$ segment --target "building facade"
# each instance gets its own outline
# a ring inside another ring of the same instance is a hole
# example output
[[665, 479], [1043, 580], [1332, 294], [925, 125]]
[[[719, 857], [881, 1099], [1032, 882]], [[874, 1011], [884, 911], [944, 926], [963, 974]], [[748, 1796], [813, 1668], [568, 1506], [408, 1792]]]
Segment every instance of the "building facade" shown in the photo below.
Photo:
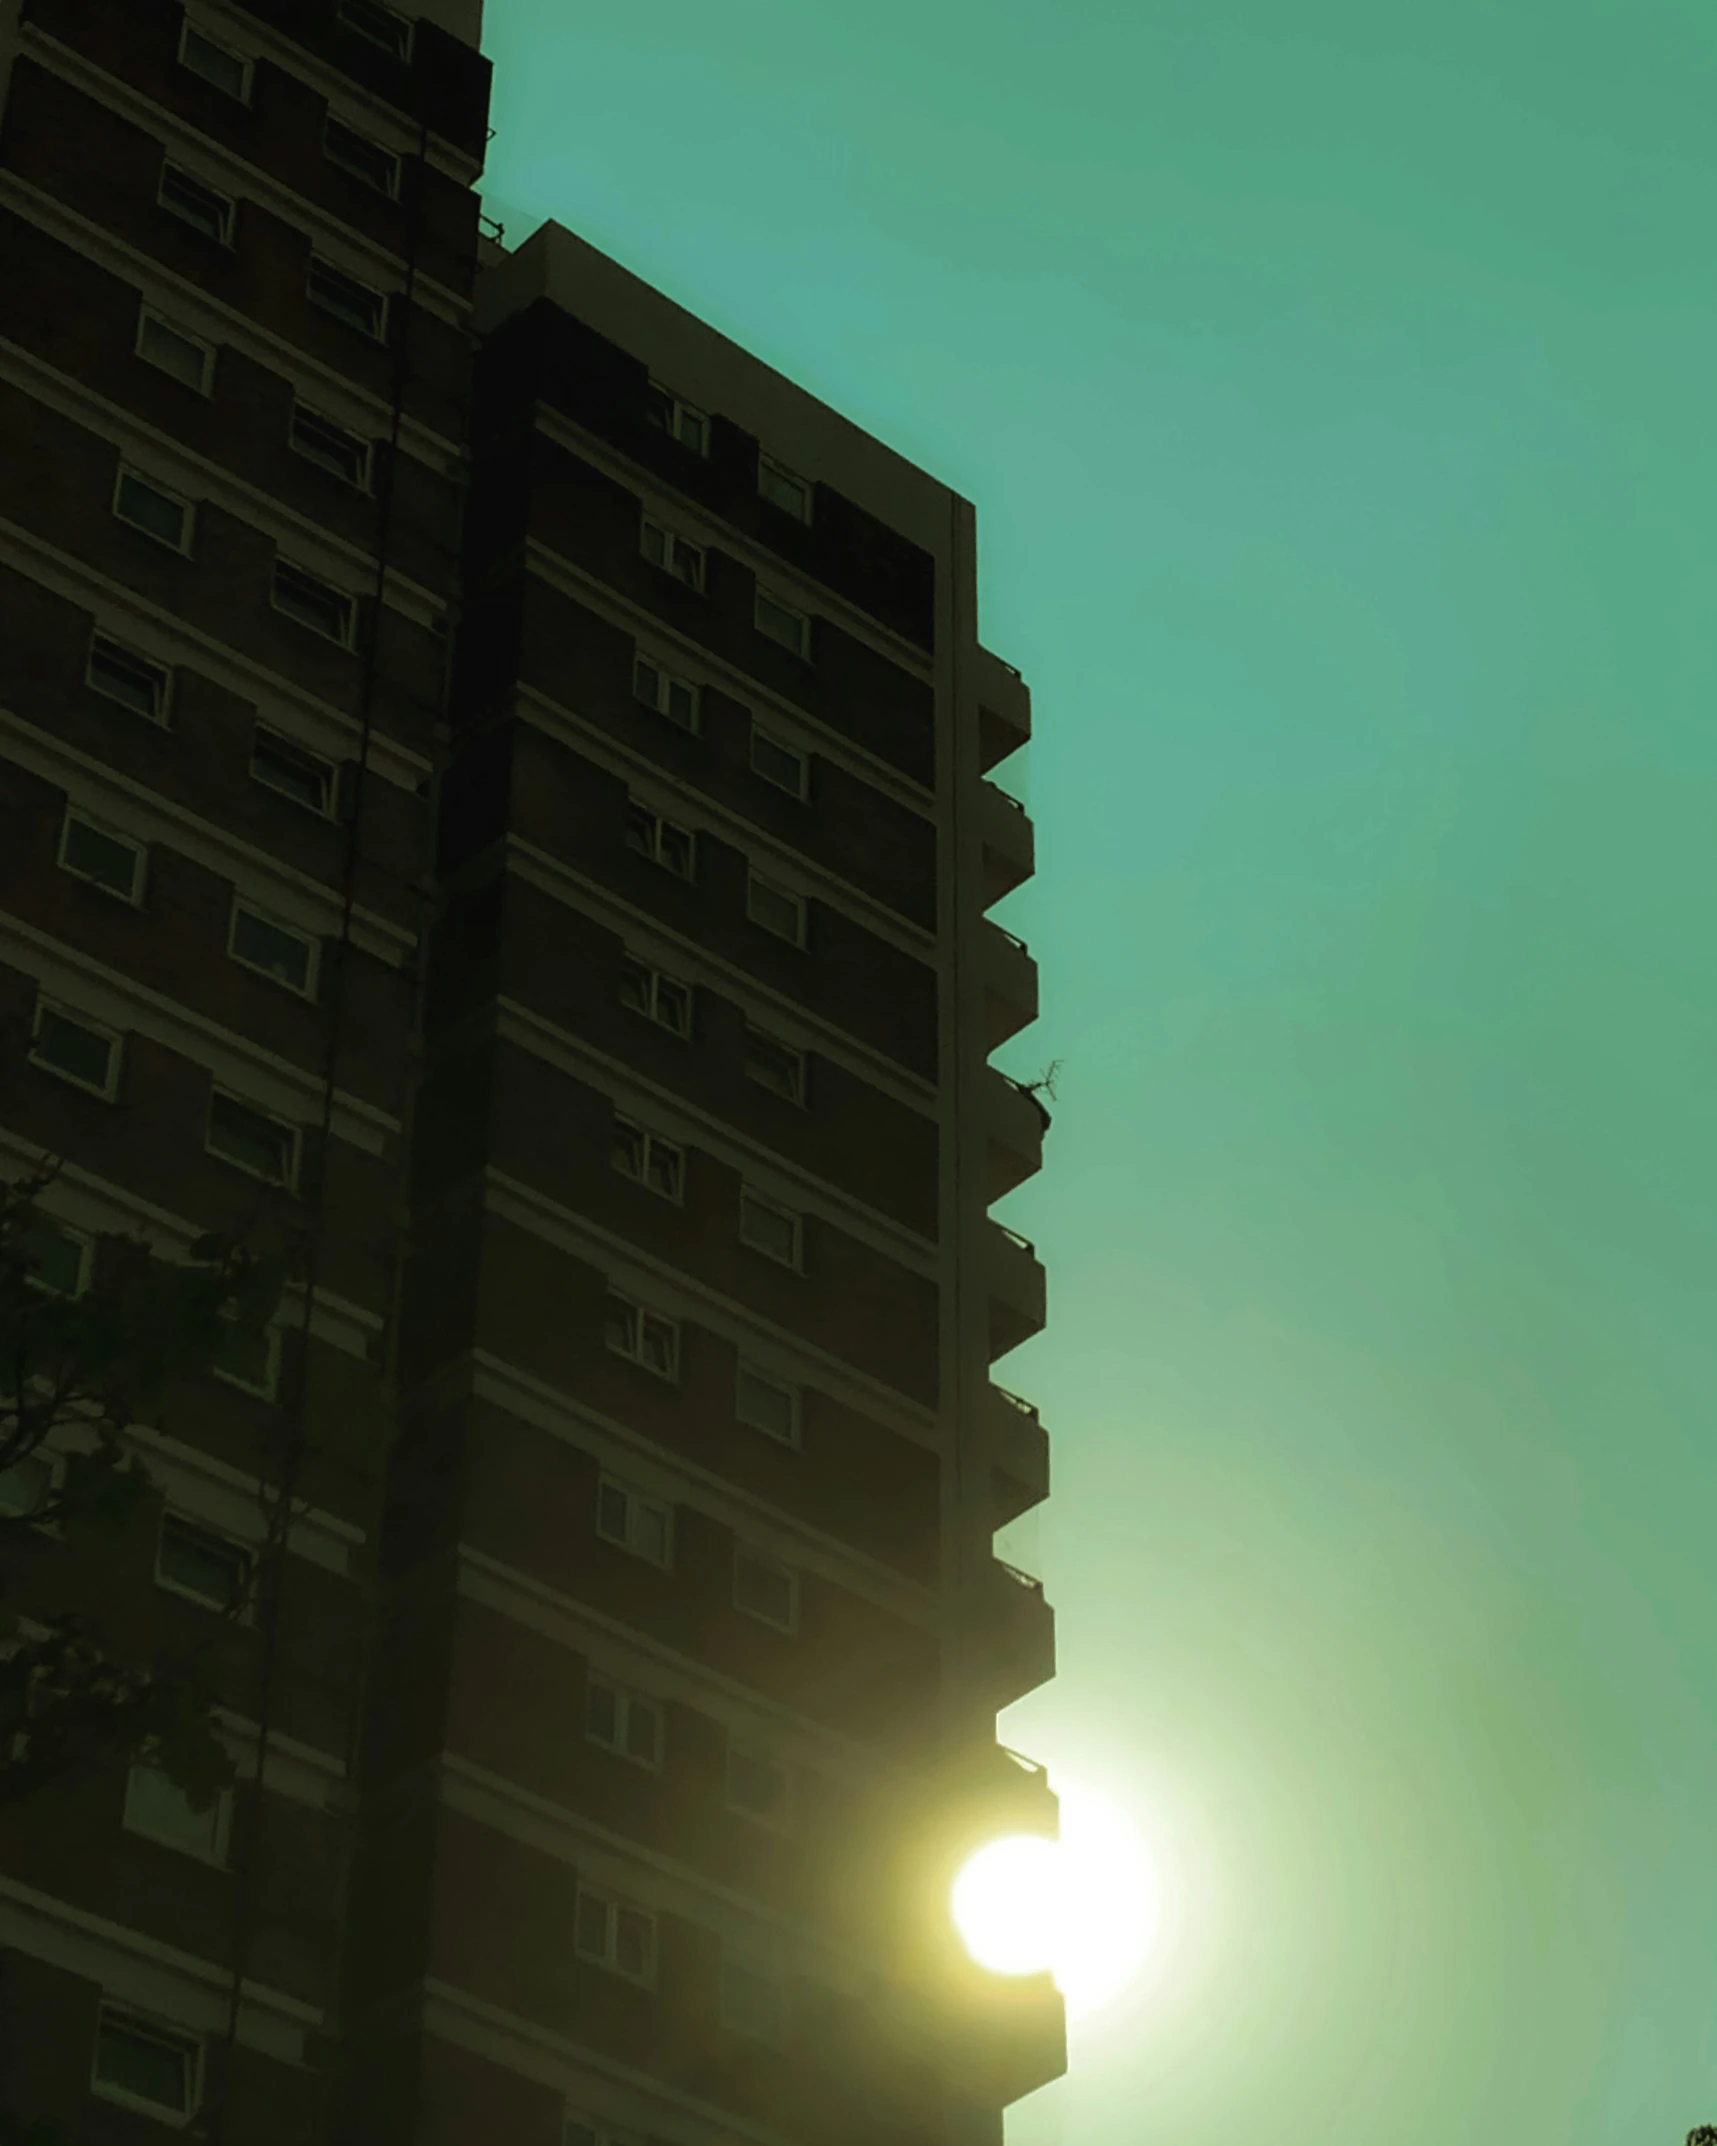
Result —
[[114, 2141], [174, 2123], [212, 2141], [395, 2140], [995, 2146], [1005, 2106], [1062, 2068], [1060, 1997], [974, 1969], [947, 1925], [947, 1880], [982, 1838], [1056, 1824], [1042, 1770], [997, 1746], [995, 1713], [1053, 1673], [1053, 1618], [1039, 1587], [995, 1558], [994, 1532], [1047, 1495], [1044, 1429], [991, 1367], [1043, 1324], [1042, 1268], [988, 1208], [1040, 1164], [1043, 1112], [988, 1056], [1036, 1015], [1031, 956], [986, 913], [1033, 869], [1030, 821], [987, 773], [1030, 735], [1027, 690], [977, 639], [970, 506], [557, 225], [504, 254], [478, 224], [489, 78], [468, 0], [405, 15], [368, 0], [25, 0], [0, 20], [0, 229], [12, 301], [0, 329], [0, 1135], [8, 1178], [52, 1154], [56, 1286], [87, 1287], [104, 1232], [142, 1234], [172, 1258], [210, 1229], [283, 1234], [302, 1255], [268, 1351], [205, 1379], [143, 1443], [154, 1488], [118, 1539], [40, 1534], [12, 1588], [17, 1608], [89, 1607], [136, 1642], [212, 1662], [238, 1785], [201, 1815], [146, 1766], [0, 1813], [0, 2101]]

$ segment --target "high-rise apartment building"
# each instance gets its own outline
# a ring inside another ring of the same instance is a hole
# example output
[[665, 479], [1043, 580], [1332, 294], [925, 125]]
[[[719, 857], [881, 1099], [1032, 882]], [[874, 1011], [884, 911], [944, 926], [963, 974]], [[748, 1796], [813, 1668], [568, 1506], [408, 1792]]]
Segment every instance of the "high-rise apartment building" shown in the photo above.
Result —
[[[995, 2146], [1005, 2106], [1062, 2068], [1061, 2002], [1046, 1978], [985, 1975], [953, 1940], [946, 1885], [962, 1854], [993, 1833], [1054, 1830], [1043, 1772], [996, 1745], [995, 1713], [1053, 1673], [1053, 1619], [1038, 1587], [995, 1558], [994, 1533], [1047, 1494], [1043, 1427], [990, 1373], [1043, 1319], [1043, 1271], [988, 1207], [1039, 1165], [1043, 1112], [987, 1059], [1036, 1014], [1031, 957], [985, 913], [1033, 869], [1030, 821], [986, 773], [1030, 734], [1025, 686], [976, 639], [973, 512], [947, 489], [554, 224], [508, 254], [478, 230], [488, 86], [473, 0], [402, 13], [371, 0], [28, 0], [0, 20], [0, 247], [0, 1169], [58, 1155], [46, 1281], [86, 1288], [105, 1232], [141, 1234], [172, 1258], [209, 1230], [286, 1232], [303, 1253], [270, 1347], [204, 1379], [142, 1443], [154, 1488], [117, 1537], [33, 1531], [12, 1580], [18, 1609], [87, 1608], [139, 1649], [194, 1650], [213, 1665], [239, 1782], [202, 1814], [145, 1765], [0, 1812], [0, 2103], [117, 2143], [174, 2125], [222, 2145], [515, 2140], [533, 2146]], [[59, 1463], [47, 1454], [0, 1482], [15, 1511]]]

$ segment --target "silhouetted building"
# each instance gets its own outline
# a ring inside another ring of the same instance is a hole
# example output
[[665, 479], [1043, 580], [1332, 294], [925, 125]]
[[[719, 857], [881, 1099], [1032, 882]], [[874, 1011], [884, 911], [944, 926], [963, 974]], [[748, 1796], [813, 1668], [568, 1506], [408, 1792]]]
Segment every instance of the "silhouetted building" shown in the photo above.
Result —
[[[28, 0], [0, 25], [0, 243], [7, 251], [0, 375], [0, 1169], [61, 1155], [47, 1280], [84, 1288], [102, 1232], [141, 1233], [171, 1257], [214, 1228], [284, 1229], [310, 1248], [269, 1348], [209, 1378], [143, 1446], [156, 1489], [118, 1537], [35, 1540], [18, 1606], [87, 1606], [137, 1646], [211, 1650], [240, 1785], [202, 1816], [147, 1766], [0, 1814], [0, 2098], [116, 2143], [164, 2120], [230, 2146], [319, 2141], [978, 2146], [1063, 2060], [1060, 2001], [1043, 1977], [1008, 1983], [966, 1963], [946, 1924], [946, 1879], [980, 1838], [1055, 1826], [1043, 1773], [995, 1745], [995, 1712], [1053, 1674], [1053, 1620], [1039, 1588], [994, 1558], [993, 1533], [1047, 1494], [1045, 1434], [990, 1366], [1043, 1324], [1042, 1268], [986, 1209], [1040, 1163], [1042, 1113], [987, 1057], [1036, 1014], [1033, 962], [984, 912], [1032, 871], [1031, 823], [985, 772], [1029, 736], [1027, 690], [978, 640], [969, 505], [557, 225], [508, 255], [478, 234], [489, 81], [472, 0], [440, 0], [415, 19], [368, 0]], [[244, 1617], [223, 1621], [286, 1485], [296, 1517]], [[39, 1490], [48, 1459], [0, 1483], [14, 1506]]]

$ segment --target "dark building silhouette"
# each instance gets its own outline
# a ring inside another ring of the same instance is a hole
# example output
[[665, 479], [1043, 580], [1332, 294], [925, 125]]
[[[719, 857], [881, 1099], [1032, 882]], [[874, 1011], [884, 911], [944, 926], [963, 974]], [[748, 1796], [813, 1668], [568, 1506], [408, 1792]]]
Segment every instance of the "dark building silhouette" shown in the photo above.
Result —
[[[115, 2146], [173, 2125], [226, 2146], [329, 2140], [532, 2146], [995, 2146], [1003, 2107], [1062, 2068], [1061, 2002], [1046, 1980], [981, 1974], [947, 1928], [947, 1878], [978, 1840], [1056, 1824], [1043, 1772], [996, 1745], [995, 1712], [1053, 1674], [1053, 1618], [1039, 1588], [994, 1557], [994, 1532], [1047, 1495], [1044, 1430], [990, 1368], [1043, 1324], [1043, 1270], [987, 1208], [1040, 1164], [1043, 1114], [987, 1057], [1036, 1015], [1033, 961], [985, 912], [1033, 870], [1030, 820], [986, 773], [1030, 735], [1026, 687], [977, 641], [971, 506], [558, 225], [507, 254], [479, 229], [489, 85], [473, 0], [401, 15], [373, 0], [12, 0], [0, 32], [0, 1170], [59, 1155], [45, 1280], [85, 1288], [104, 1232], [139, 1233], [172, 1258], [210, 1229], [282, 1230], [308, 1249], [265, 1354], [233, 1355], [141, 1443], [155, 1487], [119, 1536], [35, 1541], [17, 1606], [87, 1608], [141, 1649], [202, 1647], [215, 1664], [238, 1787], [203, 1815], [146, 1766], [0, 1812], [0, 2100]], [[284, 1486], [295, 1519], [242, 1618], [222, 1620]], [[0, 1477], [15, 1510], [64, 1456]]]

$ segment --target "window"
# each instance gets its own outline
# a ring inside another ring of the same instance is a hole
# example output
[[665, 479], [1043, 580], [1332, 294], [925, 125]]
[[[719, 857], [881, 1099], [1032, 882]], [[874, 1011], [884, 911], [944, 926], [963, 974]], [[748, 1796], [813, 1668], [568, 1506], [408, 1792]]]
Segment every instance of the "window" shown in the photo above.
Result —
[[408, 60], [411, 54], [412, 24], [407, 18], [376, 0], [339, 0], [338, 19], [341, 25], [400, 60]]
[[268, 1182], [290, 1186], [296, 1171], [298, 1130], [218, 1090], [213, 1093], [206, 1135], [207, 1151]]
[[235, 902], [230, 921], [228, 951], [234, 960], [282, 984], [302, 996], [314, 997], [319, 946], [314, 939], [270, 920], [241, 901]]
[[703, 590], [705, 561], [703, 550], [645, 516], [641, 526], [641, 550], [646, 559], [695, 590]]
[[659, 383], [650, 381], [646, 414], [651, 425], [665, 432], [700, 456], [707, 455], [709, 440], [708, 418], [703, 412], [679, 399]]
[[117, 518], [179, 553], [189, 552], [192, 518], [190, 503], [122, 465], [117, 478], [112, 508]]
[[324, 154], [327, 160], [390, 198], [396, 197], [399, 189], [400, 161], [397, 155], [330, 113], [325, 122], [323, 141]]
[[730, 1745], [726, 1765], [726, 1801], [729, 1808], [771, 1825], [784, 1827], [789, 1823], [791, 1803], [791, 1777], [786, 1766]]
[[790, 1634], [797, 1630], [799, 1607], [799, 1585], [797, 1573], [758, 1553], [740, 1547], [735, 1552], [733, 1605], [745, 1614]]
[[666, 1379], [678, 1378], [679, 1331], [675, 1322], [652, 1313], [615, 1292], [608, 1293], [603, 1317], [606, 1346]]
[[356, 606], [352, 597], [301, 568], [277, 558], [272, 579], [272, 607], [297, 622], [346, 648], [352, 645]]
[[14, 1239], [15, 1250], [26, 1264], [26, 1284], [42, 1293], [74, 1299], [82, 1295], [88, 1284], [95, 1249], [89, 1239], [37, 1211], [25, 1219]]
[[720, 1981], [720, 2012], [723, 2026], [734, 2033], [780, 2047], [787, 2039], [787, 2004], [785, 1984], [776, 1976], [735, 1961], [723, 1959]]
[[754, 615], [757, 630], [801, 658], [808, 658], [810, 649], [810, 621], [807, 615], [786, 604], [760, 587], [756, 592]]
[[617, 1113], [614, 1123], [610, 1157], [615, 1168], [659, 1195], [677, 1203], [683, 1199], [685, 1171], [683, 1150], [676, 1144]]
[[164, 1589], [225, 1613], [241, 1602], [250, 1579], [251, 1555], [242, 1545], [177, 1513], [163, 1514], [157, 1552], [156, 1581]]
[[125, 1829], [174, 1849], [215, 1863], [225, 1860], [229, 1799], [223, 1791], [203, 1810], [194, 1809], [186, 1794], [158, 1767], [145, 1763], [132, 1766], [128, 1775], [123, 1817]]
[[575, 1951], [580, 1958], [641, 1983], [653, 1983], [655, 1972], [656, 1932], [655, 1917], [644, 1909], [579, 1886], [575, 1911]]
[[160, 206], [204, 235], [225, 246], [231, 245], [235, 216], [235, 202], [170, 162], [163, 165], [156, 198]]
[[621, 1000], [628, 1009], [637, 1011], [682, 1037], [690, 1036], [691, 1029], [692, 995], [690, 987], [631, 957], [627, 957], [622, 965]]
[[786, 1445], [796, 1446], [800, 1443], [800, 1397], [797, 1389], [777, 1380], [741, 1358], [737, 1371], [735, 1405], [737, 1419]]
[[587, 1685], [586, 1738], [612, 1752], [654, 1771], [660, 1764], [663, 1745], [662, 1710], [656, 1701], [634, 1691], [592, 1676]]
[[635, 697], [685, 730], [695, 734], [700, 724], [699, 689], [689, 681], [668, 672], [649, 659], [639, 656], [634, 661], [633, 688]]
[[753, 725], [750, 742], [750, 765], [755, 774], [801, 800], [806, 797], [808, 764], [804, 755]]
[[187, 19], [183, 24], [178, 55], [181, 64], [238, 101], [249, 102], [251, 61], [213, 39]]
[[74, 808], [68, 808], [62, 831], [58, 860], [61, 868], [135, 905], [141, 898], [146, 851], [142, 845], [101, 828]]
[[210, 1368], [215, 1376], [271, 1403], [277, 1398], [280, 1354], [280, 1330], [268, 1327], [258, 1333], [241, 1332], [235, 1319], [224, 1316], [225, 1329], [211, 1357]]
[[326, 817], [334, 816], [337, 773], [334, 765], [259, 725], [252, 740], [251, 773], [256, 780]]
[[669, 1505], [631, 1489], [607, 1476], [599, 1484], [597, 1521], [599, 1534], [605, 1539], [664, 1569], [671, 1564], [672, 1511]]
[[117, 1087], [121, 1052], [119, 1037], [111, 1031], [41, 999], [36, 1010], [30, 1054], [32, 1062], [107, 1100], [113, 1100]]
[[749, 1187], [742, 1187], [740, 1203], [740, 1236], [742, 1242], [785, 1265], [797, 1268], [801, 1263], [802, 1226], [800, 1217]]
[[144, 306], [140, 312], [135, 348], [138, 357], [200, 393], [209, 394], [214, 362], [213, 347], [179, 328]]
[[294, 402], [289, 428], [289, 443], [293, 451], [359, 490], [368, 490], [371, 452], [370, 443], [301, 403]]
[[92, 2090], [100, 2097], [184, 2121], [195, 2113], [201, 2091], [202, 2049], [200, 2039], [104, 2003], [99, 2018], [91, 2080]]
[[378, 341], [385, 336], [387, 301], [383, 294], [320, 257], [312, 255], [307, 275], [306, 296], [314, 306]]
[[779, 1039], [747, 1023], [744, 1035], [744, 1072], [749, 1079], [798, 1104], [804, 1105], [806, 1094], [806, 1061], [803, 1053]]
[[152, 722], [164, 725], [168, 717], [171, 676], [169, 669], [142, 656], [97, 631], [92, 638], [86, 675], [90, 688]]
[[804, 898], [753, 868], [748, 874], [746, 903], [747, 917], [774, 935], [798, 947], [804, 947], [806, 934], [806, 904]]
[[627, 846], [676, 876], [689, 880], [695, 876], [695, 838], [692, 832], [654, 813], [636, 799], [628, 799], [626, 833]]
[[812, 489], [809, 483], [781, 463], [766, 454], [759, 459], [758, 492], [761, 497], [802, 522], [809, 523], [811, 519]]
[[38, 1452], [19, 1459], [0, 1470], [0, 1515], [22, 1519], [41, 1510], [51, 1495], [54, 1487], [54, 1465], [52, 1460]]

